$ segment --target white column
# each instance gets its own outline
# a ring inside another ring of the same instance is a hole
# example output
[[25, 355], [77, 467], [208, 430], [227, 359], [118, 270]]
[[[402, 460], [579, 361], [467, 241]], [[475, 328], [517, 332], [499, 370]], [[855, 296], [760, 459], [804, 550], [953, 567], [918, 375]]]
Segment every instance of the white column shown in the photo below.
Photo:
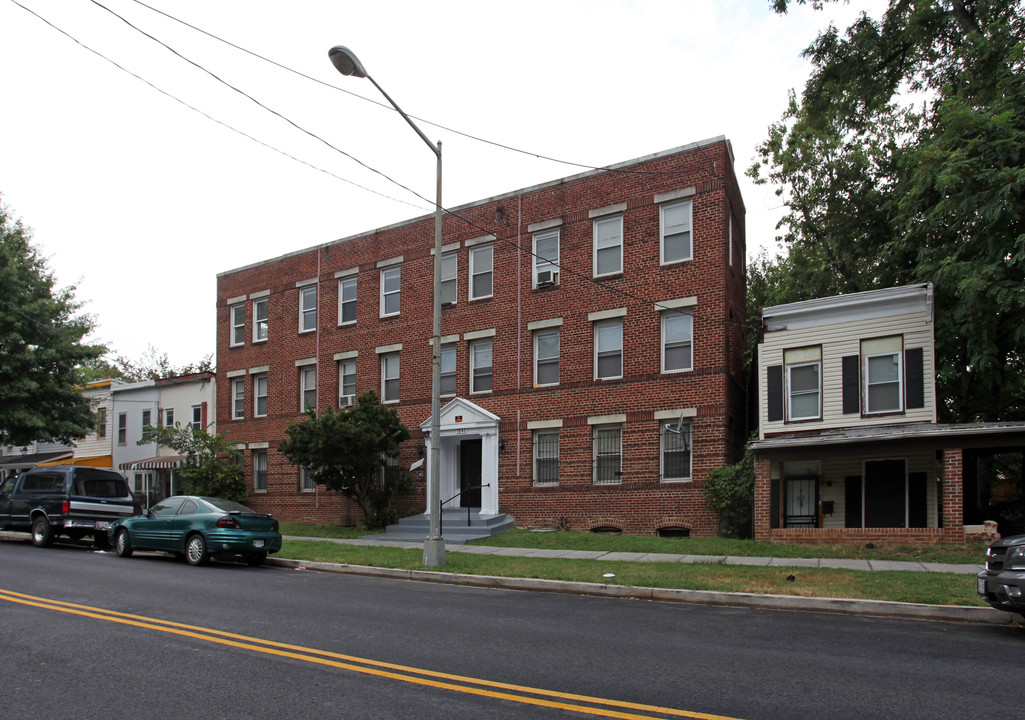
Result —
[[482, 436], [482, 463], [481, 484], [487, 486], [482, 488], [481, 495], [481, 515], [498, 515], [498, 461], [499, 445], [497, 432], [485, 432]]

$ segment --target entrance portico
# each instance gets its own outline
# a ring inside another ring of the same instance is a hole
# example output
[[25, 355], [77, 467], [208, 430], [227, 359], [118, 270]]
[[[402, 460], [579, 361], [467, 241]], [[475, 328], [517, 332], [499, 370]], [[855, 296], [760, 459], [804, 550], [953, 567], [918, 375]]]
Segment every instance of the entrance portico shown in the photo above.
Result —
[[[431, 457], [436, 447], [440, 453], [440, 496], [444, 509], [463, 507], [477, 506], [478, 492], [480, 516], [498, 515], [498, 485], [499, 417], [476, 404], [462, 398], [455, 398], [441, 409], [439, 442], [430, 436], [431, 417], [427, 418], [420, 426], [426, 439], [427, 495], [429, 499], [431, 484], [436, 480], [430, 475]], [[430, 514], [429, 502], [426, 514]]]

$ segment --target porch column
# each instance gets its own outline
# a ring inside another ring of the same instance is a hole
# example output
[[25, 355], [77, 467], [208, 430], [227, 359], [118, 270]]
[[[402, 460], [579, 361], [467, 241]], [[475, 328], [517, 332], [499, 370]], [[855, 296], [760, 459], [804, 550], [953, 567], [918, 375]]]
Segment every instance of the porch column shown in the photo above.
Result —
[[961, 448], [944, 448], [943, 453], [942, 496], [944, 538], [948, 541], [957, 542], [964, 542], [963, 489], [963, 453]]
[[755, 464], [754, 517], [754, 540], [759, 541], [769, 541], [771, 533], [771, 470], [772, 464], [770, 458], [756, 457]]
[[499, 450], [498, 433], [494, 431], [484, 431], [482, 435], [482, 455], [481, 484], [485, 486], [481, 490], [481, 515], [498, 515], [498, 460]]

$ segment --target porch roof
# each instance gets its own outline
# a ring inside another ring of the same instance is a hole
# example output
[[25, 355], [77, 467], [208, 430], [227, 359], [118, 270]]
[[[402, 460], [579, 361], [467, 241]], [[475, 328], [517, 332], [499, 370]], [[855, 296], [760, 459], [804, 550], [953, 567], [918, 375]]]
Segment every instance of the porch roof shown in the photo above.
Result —
[[165, 456], [160, 456], [127, 462], [119, 464], [122, 470], [139, 470], [170, 469], [180, 467], [186, 456], [182, 455], [169, 455]]
[[1025, 445], [1025, 422], [993, 422], [983, 423], [940, 424], [936, 423], [910, 423], [887, 425], [834, 428], [815, 431], [787, 433], [752, 442], [749, 447], [756, 452], [828, 446], [917, 441], [923, 441], [939, 447]]
[[26, 454], [4, 456], [0, 457], [0, 469], [10, 469], [35, 466], [40, 463], [62, 460], [67, 460], [73, 457], [73, 450], [66, 450], [53, 452]]

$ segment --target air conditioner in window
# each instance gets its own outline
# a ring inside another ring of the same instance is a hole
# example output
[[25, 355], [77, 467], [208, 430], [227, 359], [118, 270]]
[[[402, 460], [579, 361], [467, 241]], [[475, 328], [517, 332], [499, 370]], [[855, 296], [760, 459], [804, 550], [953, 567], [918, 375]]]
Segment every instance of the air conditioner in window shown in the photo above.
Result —
[[549, 270], [545, 270], [537, 272], [537, 287], [546, 287], [555, 284], [558, 280], [558, 275], [557, 271]]
[[339, 399], [339, 405], [341, 408], [345, 408], [353, 406], [355, 402], [355, 395], [341, 395]]

